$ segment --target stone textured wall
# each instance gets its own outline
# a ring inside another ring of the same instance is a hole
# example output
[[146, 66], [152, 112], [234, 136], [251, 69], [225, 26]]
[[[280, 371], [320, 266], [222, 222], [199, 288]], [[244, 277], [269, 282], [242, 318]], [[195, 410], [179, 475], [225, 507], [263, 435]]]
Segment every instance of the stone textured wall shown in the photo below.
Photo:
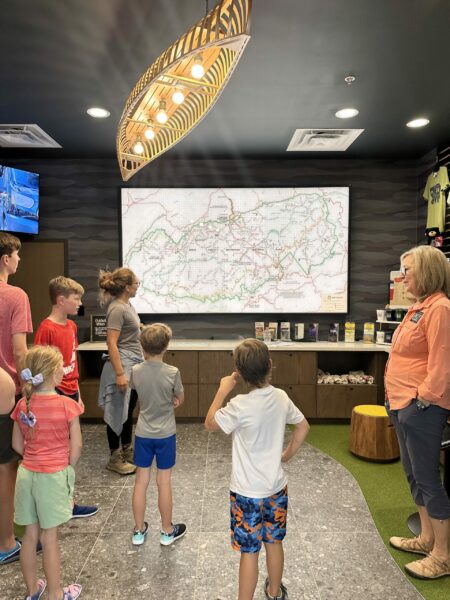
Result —
[[[2, 161], [6, 164], [37, 172], [41, 175], [41, 239], [68, 239], [68, 275], [80, 281], [87, 291], [85, 298], [86, 316], [78, 318], [80, 341], [88, 340], [88, 314], [100, 312], [97, 302], [97, 274], [99, 268], [116, 267], [119, 263], [120, 246], [119, 213], [121, 187], [253, 187], [350, 186], [351, 201], [350, 208], [349, 312], [347, 316], [279, 315], [266, 315], [265, 320], [289, 320], [293, 322], [319, 321], [320, 339], [326, 339], [329, 321], [355, 320], [357, 324], [357, 338], [362, 336], [362, 322], [375, 320], [375, 309], [384, 306], [388, 300], [389, 271], [398, 267], [399, 254], [422, 240], [419, 235], [425, 225], [418, 222], [423, 219], [422, 192], [424, 174], [431, 159], [427, 157], [414, 161], [327, 159], [247, 160], [235, 159], [213, 160], [204, 159], [188, 160], [164, 158], [155, 161], [126, 184], [121, 181], [116, 161], [112, 159], [90, 160], [86, 159], [36, 160], [31, 159]], [[237, 335], [252, 336], [255, 320], [263, 320], [263, 315], [218, 315], [170, 316], [158, 315], [155, 319], [168, 321], [178, 337], [225, 337]], [[153, 321], [153, 315], [147, 315], [145, 321]]]

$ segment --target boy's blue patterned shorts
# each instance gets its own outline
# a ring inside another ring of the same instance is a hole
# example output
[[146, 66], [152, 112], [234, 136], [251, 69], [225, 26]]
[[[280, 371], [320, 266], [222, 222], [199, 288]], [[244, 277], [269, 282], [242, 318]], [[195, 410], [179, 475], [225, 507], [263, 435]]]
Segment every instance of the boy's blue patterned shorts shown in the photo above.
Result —
[[269, 497], [263, 498], [251, 498], [230, 492], [231, 538], [232, 548], [240, 552], [253, 553], [259, 553], [262, 543], [281, 543], [286, 534], [286, 525], [288, 502], [288, 491], [286, 486], [283, 490]]

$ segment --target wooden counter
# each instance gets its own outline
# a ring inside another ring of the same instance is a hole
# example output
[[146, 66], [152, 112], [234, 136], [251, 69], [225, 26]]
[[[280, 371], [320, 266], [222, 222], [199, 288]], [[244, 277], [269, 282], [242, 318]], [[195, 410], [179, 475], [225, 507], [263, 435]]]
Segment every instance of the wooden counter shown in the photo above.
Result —
[[[375, 344], [318, 342], [314, 343], [274, 342], [269, 345], [273, 363], [272, 384], [283, 389], [309, 419], [349, 419], [354, 406], [360, 404], [382, 404], [384, 400], [383, 376], [389, 347]], [[175, 339], [170, 342], [164, 361], [179, 368], [185, 390], [185, 402], [176, 412], [177, 417], [196, 419], [205, 417], [221, 378], [233, 370], [232, 350], [241, 340], [181, 340]], [[79, 345], [78, 351], [80, 374], [80, 391], [86, 407], [85, 419], [103, 417], [103, 412], [97, 405], [99, 379], [103, 363], [102, 354], [106, 352], [106, 343], [96, 342], [87, 342]], [[374, 377], [374, 383], [370, 385], [317, 384], [317, 372], [318, 368], [333, 373], [343, 373], [360, 369]], [[247, 391], [242, 382], [233, 390], [233, 395]]]

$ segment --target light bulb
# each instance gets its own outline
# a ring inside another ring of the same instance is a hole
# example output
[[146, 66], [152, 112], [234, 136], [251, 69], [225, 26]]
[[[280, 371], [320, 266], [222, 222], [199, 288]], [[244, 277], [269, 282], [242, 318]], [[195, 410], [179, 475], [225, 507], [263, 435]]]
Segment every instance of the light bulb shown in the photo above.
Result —
[[173, 93], [172, 98], [173, 102], [177, 104], [181, 104], [184, 101], [185, 97], [182, 91], [178, 90]]
[[194, 59], [194, 64], [191, 69], [191, 75], [196, 79], [200, 79], [204, 76], [205, 72], [205, 70], [202, 63], [202, 59], [200, 55]]
[[148, 127], [145, 131], [144, 134], [147, 140], [153, 140], [155, 136], [155, 133], [152, 127]]
[[141, 141], [139, 141], [141, 140], [137, 141], [133, 147], [133, 150], [135, 154], [143, 154], [144, 152], [144, 147]]
[[164, 124], [168, 121], [168, 116], [166, 112], [166, 102], [162, 99], [159, 104], [159, 109], [156, 115], [156, 119], [160, 124]]

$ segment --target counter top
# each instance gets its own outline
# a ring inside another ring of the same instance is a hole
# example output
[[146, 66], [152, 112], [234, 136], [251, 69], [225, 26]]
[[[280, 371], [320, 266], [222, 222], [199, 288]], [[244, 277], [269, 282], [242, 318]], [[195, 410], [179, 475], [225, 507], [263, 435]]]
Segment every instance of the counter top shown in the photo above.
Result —
[[[270, 351], [313, 351], [360, 352], [382, 352], [389, 353], [390, 347], [385, 345], [369, 344], [361, 342], [350, 343], [340, 342], [335, 343], [331, 342], [284, 342], [278, 341], [267, 344]], [[169, 350], [204, 351], [231, 351], [243, 340], [228, 340], [188, 339], [172, 339], [169, 345]], [[84, 342], [78, 346], [78, 351], [107, 351], [106, 342]]]

